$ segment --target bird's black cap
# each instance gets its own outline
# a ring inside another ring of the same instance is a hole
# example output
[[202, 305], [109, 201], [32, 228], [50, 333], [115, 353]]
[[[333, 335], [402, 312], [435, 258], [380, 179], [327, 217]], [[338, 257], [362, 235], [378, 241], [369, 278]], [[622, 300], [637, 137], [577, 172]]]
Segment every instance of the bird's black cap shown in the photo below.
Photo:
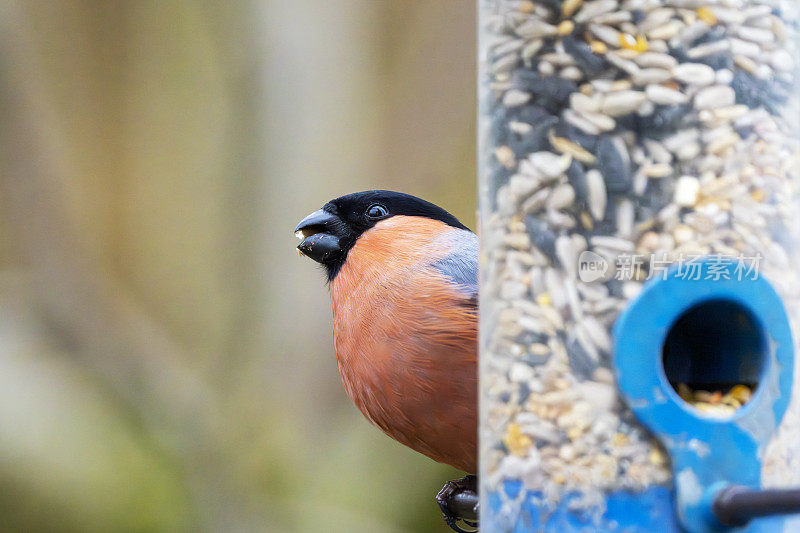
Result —
[[432, 203], [411, 195], [392, 191], [380, 190], [373, 190], [354, 193], [339, 197], [325, 204], [323, 208], [305, 217], [295, 228], [295, 232], [302, 240], [298, 248], [302, 253], [326, 267], [329, 282], [333, 280], [346, 259], [348, 253], [360, 235], [380, 221], [396, 215], [417, 216], [438, 220], [455, 228], [469, 230], [456, 217]]

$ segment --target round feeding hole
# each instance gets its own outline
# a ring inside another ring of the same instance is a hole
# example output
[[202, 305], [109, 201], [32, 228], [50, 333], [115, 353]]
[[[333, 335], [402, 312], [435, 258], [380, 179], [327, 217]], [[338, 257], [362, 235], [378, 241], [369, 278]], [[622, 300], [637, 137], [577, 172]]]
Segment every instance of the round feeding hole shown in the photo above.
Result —
[[662, 358], [663, 368], [668, 381], [682, 399], [705, 414], [722, 417], [729, 416], [748, 401], [754, 393], [767, 360], [767, 342], [762, 326], [747, 308], [735, 301], [716, 299], [696, 305], [681, 315], [670, 328], [663, 349]]

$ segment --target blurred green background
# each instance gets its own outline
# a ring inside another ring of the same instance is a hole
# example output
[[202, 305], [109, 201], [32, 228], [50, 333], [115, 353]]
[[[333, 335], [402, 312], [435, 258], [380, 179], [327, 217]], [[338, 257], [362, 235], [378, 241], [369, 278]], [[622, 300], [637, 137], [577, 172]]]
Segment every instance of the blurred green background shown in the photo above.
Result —
[[445, 531], [432, 498], [445, 480], [461, 475], [395, 443], [365, 421], [343, 392], [332, 349], [330, 307], [322, 273], [313, 262], [297, 257], [292, 229], [300, 218], [339, 194], [372, 188], [396, 189], [425, 197], [452, 211], [473, 228], [475, 219], [474, 150], [474, 2], [463, 0], [100, 1], [2, 0], [0, 10], [0, 531]]

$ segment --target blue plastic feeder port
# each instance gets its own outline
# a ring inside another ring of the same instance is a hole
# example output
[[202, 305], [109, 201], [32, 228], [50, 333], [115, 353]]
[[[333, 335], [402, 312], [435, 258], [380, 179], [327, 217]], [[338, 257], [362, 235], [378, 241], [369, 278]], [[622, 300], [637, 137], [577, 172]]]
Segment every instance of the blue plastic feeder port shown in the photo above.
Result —
[[668, 331], [662, 348], [663, 369], [667, 379], [674, 388], [681, 382], [696, 390], [722, 390], [737, 384], [744, 384], [755, 390], [765, 368], [769, 348], [764, 330], [750, 310], [741, 304], [727, 299], [713, 299], [699, 304], [683, 313]]
[[[617, 321], [614, 330], [614, 366], [621, 395], [643, 425], [655, 435], [669, 455], [674, 476], [672, 486], [652, 486], [639, 493], [622, 490], [605, 493], [600, 515], [573, 505], [574, 494], [553, 505], [542, 493], [525, 492], [519, 481], [506, 480], [503, 493], [490, 493], [484, 518], [492, 531], [563, 533], [567, 532], [686, 533], [734, 532], [749, 533], [800, 533], [800, 489], [761, 490], [762, 456], [787, 408], [791, 394], [794, 358], [790, 324], [781, 299], [766, 278], [738, 278], [735, 262], [721, 262], [717, 257], [696, 264], [697, 269], [689, 279], [674, 267], [665, 278], [650, 280]], [[734, 412], [722, 415], [701, 411], [683, 400], [675, 389], [682, 383], [696, 390], [723, 391], [742, 383], [754, 389], [751, 400]]]
[[[792, 388], [793, 346], [789, 322], [783, 303], [768, 281], [762, 277], [738, 279], [735, 262], [725, 263], [724, 274], [719, 276], [719, 260], [714, 260], [714, 276], [708, 271], [711, 261], [701, 262], [699, 272], [688, 279], [674, 268], [664, 278], [650, 281], [617, 322], [615, 329], [615, 349], [614, 364], [621, 393], [641, 422], [655, 434], [670, 456], [674, 475], [674, 502], [676, 514], [684, 529], [694, 533], [722, 531], [766, 532], [800, 530], [798, 517], [778, 516], [754, 519], [742, 527], [723, 525], [711, 509], [720, 490], [735, 485], [757, 489], [761, 487], [762, 451], [773, 435], [787, 408]], [[675, 389], [680, 382], [699, 390], [726, 390], [736, 384], [745, 384], [755, 389], [752, 399], [732, 414], [720, 416], [703, 412], [683, 401]], [[675, 526], [666, 531], [681, 531]]]

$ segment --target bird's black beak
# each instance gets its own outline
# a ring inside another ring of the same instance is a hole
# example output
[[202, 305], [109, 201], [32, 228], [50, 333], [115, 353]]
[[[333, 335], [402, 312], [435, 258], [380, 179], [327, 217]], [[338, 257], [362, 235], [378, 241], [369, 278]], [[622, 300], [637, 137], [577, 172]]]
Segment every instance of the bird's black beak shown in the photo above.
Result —
[[305, 217], [295, 228], [295, 235], [302, 240], [297, 248], [304, 255], [315, 261], [323, 264], [337, 256], [341, 251], [340, 238], [331, 232], [342, 222], [334, 215], [321, 209]]

